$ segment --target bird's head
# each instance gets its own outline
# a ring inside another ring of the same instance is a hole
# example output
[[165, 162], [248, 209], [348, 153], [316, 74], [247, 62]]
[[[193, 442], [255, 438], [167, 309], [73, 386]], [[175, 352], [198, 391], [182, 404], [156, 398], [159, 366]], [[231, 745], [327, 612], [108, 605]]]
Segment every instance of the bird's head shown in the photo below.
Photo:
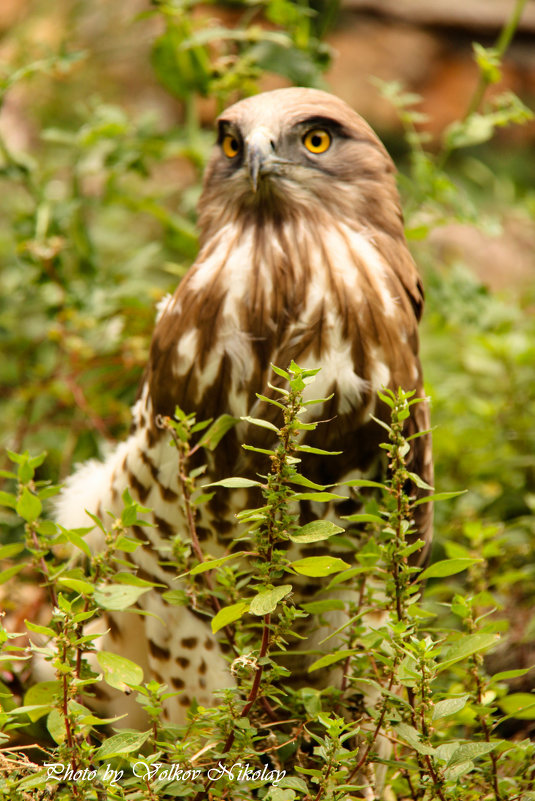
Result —
[[217, 204], [219, 216], [224, 205], [223, 223], [233, 219], [260, 221], [270, 218], [285, 220], [297, 213], [316, 215], [320, 213], [351, 221], [360, 220], [360, 227], [392, 227], [398, 232], [400, 225], [400, 214], [392, 162], [382, 144], [367, 123], [343, 101], [323, 91], [304, 88], [288, 88], [260, 94], [241, 101], [227, 109], [218, 119], [218, 138], [206, 172], [200, 207], [202, 229], [209, 220], [208, 210]]

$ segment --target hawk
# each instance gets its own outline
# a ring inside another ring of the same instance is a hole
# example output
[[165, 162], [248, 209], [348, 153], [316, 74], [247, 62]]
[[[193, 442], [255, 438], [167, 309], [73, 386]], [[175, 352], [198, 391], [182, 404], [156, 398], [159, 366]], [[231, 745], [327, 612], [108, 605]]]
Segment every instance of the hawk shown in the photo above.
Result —
[[[153, 527], [134, 531], [144, 542], [132, 557], [139, 575], [175, 589], [174, 573], [162, 562], [170, 557], [166, 546], [174, 535], [189, 536], [180, 501], [176, 450], [169, 446], [169, 434], [158, 425], [161, 416], [173, 416], [176, 406], [202, 420], [226, 414], [269, 418], [271, 407], [256, 398], [256, 393], [270, 395], [271, 363], [285, 369], [293, 360], [302, 367], [321, 367], [312, 388], [314, 397], [332, 398], [313, 408], [316, 419], [327, 420], [307, 442], [341, 454], [324, 459], [312, 456], [303, 460], [303, 474], [323, 485], [354, 477], [377, 478], [382, 474], [378, 448], [385, 434], [373, 417], [389, 420], [388, 409], [376, 396], [380, 387], [405, 388], [424, 398], [417, 326], [424, 306], [421, 280], [406, 244], [393, 164], [381, 142], [363, 119], [343, 101], [321, 90], [288, 88], [252, 96], [231, 106], [217, 119], [217, 142], [207, 167], [199, 207], [200, 253], [173, 296], [165, 299], [154, 332], [148, 362], [133, 411], [132, 433], [103, 461], [84, 464], [68, 481], [58, 504], [58, 522], [72, 528], [87, 525], [86, 509], [100, 516], [109, 510], [120, 515], [124, 488], [146, 508]], [[103, 646], [133, 659], [150, 675], [182, 693], [167, 702], [165, 713], [173, 722], [181, 722], [193, 697], [204, 706], [213, 704], [213, 690], [233, 684], [228, 665], [215, 636], [191, 607], [165, 605], [158, 590], [146, 593], [138, 603], [152, 616], [114, 614], [105, 622], [109, 628]], [[268, 447], [272, 433], [242, 421], [226, 435], [221, 446], [208, 455], [207, 482], [266, 472], [266, 462], [257, 454], [240, 448], [243, 441]], [[197, 533], [207, 553], [216, 557], [228, 552], [237, 531], [235, 512], [248, 503], [243, 490], [220, 489], [203, 509]], [[414, 438], [409, 469], [432, 484], [431, 435]], [[407, 434], [429, 430], [427, 402], [413, 405]], [[430, 503], [417, 506], [415, 525], [419, 537], [429, 543], [431, 532]], [[333, 513], [347, 513], [355, 503], [348, 488], [347, 497]], [[302, 515], [306, 521], [313, 513], [303, 502]]]

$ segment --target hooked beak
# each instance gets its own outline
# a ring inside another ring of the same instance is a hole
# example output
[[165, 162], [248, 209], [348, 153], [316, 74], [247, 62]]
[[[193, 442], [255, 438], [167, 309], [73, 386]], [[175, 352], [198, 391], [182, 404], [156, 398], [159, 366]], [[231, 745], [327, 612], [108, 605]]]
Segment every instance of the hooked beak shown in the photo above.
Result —
[[273, 167], [276, 160], [274, 152], [273, 137], [272, 133], [266, 127], [262, 126], [253, 131], [246, 139], [246, 162], [249, 179], [253, 192], [257, 192], [260, 177], [268, 171], [273, 171]]

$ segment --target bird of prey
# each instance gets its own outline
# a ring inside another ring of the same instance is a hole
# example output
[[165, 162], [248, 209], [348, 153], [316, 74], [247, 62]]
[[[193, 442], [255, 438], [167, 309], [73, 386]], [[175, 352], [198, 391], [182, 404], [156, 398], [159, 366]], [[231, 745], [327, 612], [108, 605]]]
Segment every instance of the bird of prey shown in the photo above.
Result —
[[[383, 387], [409, 389], [424, 398], [417, 326], [424, 306], [421, 281], [406, 244], [393, 164], [381, 142], [363, 119], [343, 101], [323, 91], [305, 88], [286, 88], [249, 97], [226, 109], [217, 120], [217, 141], [207, 167], [199, 206], [200, 254], [172, 296], [164, 300], [153, 336], [149, 359], [133, 411], [132, 433], [102, 462], [92, 461], [82, 466], [68, 481], [58, 504], [58, 521], [67, 527], [87, 526], [86, 509], [97, 515], [120, 514], [124, 489], [128, 488], [133, 499], [152, 510], [147, 516], [153, 527], [133, 530], [144, 544], [131, 556], [140, 575], [176, 590], [168, 564], [170, 537], [188, 537], [177, 474], [177, 453], [157, 421], [174, 414], [176, 406], [202, 420], [225, 414], [269, 418], [270, 408], [255, 393], [269, 395], [273, 364], [285, 369], [293, 360], [302, 367], [321, 367], [311, 390], [313, 398], [332, 398], [311, 409], [315, 419], [327, 420], [305, 442], [341, 454], [327, 458], [303, 457], [303, 473], [321, 485], [358, 477], [379, 478], [384, 431], [374, 418], [389, 420], [388, 409], [376, 393]], [[134, 659], [150, 675], [182, 693], [166, 702], [165, 716], [180, 723], [193, 697], [204, 706], [213, 704], [213, 691], [233, 684], [228, 663], [208, 624], [189, 606], [168, 606], [156, 590], [144, 594], [138, 603], [148, 615], [109, 614], [104, 647]], [[240, 448], [243, 441], [270, 448], [273, 433], [242, 421], [226, 435], [219, 447], [207, 455], [206, 482], [267, 472], [260, 455]], [[235, 513], [247, 503], [244, 490], [220, 489], [202, 509], [197, 532], [204, 550], [214, 558], [228, 552], [237, 531]], [[429, 433], [414, 439], [408, 468], [432, 485], [431, 440]], [[426, 400], [414, 405], [406, 426], [407, 435], [430, 429]], [[431, 536], [430, 504], [417, 505], [414, 523], [417, 535], [428, 544]], [[335, 512], [348, 514], [354, 504], [350, 489]], [[110, 698], [111, 712], [124, 709]], [[303, 520], [314, 512], [303, 504]]]

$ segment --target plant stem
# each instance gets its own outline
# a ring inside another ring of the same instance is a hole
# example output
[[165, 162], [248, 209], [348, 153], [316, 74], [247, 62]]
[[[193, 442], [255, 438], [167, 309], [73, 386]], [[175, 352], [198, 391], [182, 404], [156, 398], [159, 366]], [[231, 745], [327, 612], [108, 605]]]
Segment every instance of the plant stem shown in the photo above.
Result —
[[[505, 24], [501, 31], [495, 46], [496, 55], [501, 61], [511, 42], [520, 21], [524, 8], [527, 4], [527, 0], [517, 0], [513, 12]], [[491, 82], [488, 75], [480, 73], [479, 80], [467, 110], [464, 116], [465, 121], [472, 114], [476, 112], [480, 105], [486, 91]]]

